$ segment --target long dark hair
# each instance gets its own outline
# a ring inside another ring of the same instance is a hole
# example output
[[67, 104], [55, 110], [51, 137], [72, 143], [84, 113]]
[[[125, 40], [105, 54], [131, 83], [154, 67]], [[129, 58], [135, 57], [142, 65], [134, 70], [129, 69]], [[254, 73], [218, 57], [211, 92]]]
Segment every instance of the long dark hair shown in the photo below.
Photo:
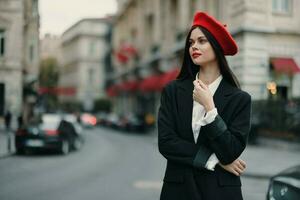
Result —
[[240, 84], [239, 84], [238, 80], [230, 68], [224, 55], [221, 47], [217, 41], [211, 33], [206, 29], [200, 26], [193, 26], [189, 32], [186, 39], [184, 53], [182, 66], [179, 74], [176, 79], [183, 80], [188, 78], [192, 78], [194, 79], [196, 75], [199, 70], [199, 66], [194, 64], [190, 56], [189, 51], [189, 40], [191, 33], [195, 28], [199, 28], [203, 33], [204, 34], [211, 45], [215, 53], [218, 65], [219, 65], [220, 71], [224, 79], [229, 82], [232, 86], [239, 88], [240, 88]]

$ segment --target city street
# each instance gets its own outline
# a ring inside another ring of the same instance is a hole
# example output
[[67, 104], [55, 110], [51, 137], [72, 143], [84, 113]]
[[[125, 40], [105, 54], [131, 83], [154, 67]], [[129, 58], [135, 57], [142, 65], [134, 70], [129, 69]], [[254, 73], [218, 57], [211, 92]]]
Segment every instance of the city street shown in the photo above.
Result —
[[[124, 133], [104, 128], [97, 128], [93, 129], [87, 129], [85, 133], [85, 144], [81, 150], [77, 152], [73, 152], [67, 156], [63, 156], [55, 154], [39, 154], [19, 156], [14, 155], [0, 159], [0, 200], [54, 200], [80, 200], [84, 199], [89, 200], [115, 200], [119, 199], [126, 200], [152, 200], [159, 199], [159, 195], [161, 187], [161, 181], [164, 173], [165, 161], [158, 151], [155, 133], [147, 134], [142, 134]], [[243, 178], [243, 191], [245, 200], [264, 200], [268, 181], [264, 179]]]
[[[243, 200], [266, 200], [268, 191], [271, 199], [278, 199], [277, 195], [287, 198], [299, 187], [300, 151], [300, 90], [296, 87], [300, 82], [300, 1], [286, 0], [227, 1], [191, 0], [143, 0], [93, 0], [88, 3], [84, 0], [40, 0], [0, 0], [0, 200], [159, 200], [164, 178], [167, 161], [158, 151], [157, 125], [168, 131], [172, 127], [179, 135], [192, 143], [183, 143], [167, 134], [162, 134], [162, 144], [171, 141], [171, 145], [162, 145], [162, 149], [174, 163], [168, 169], [167, 176], [173, 184], [167, 185], [165, 196], [175, 196], [182, 200], [181, 195], [168, 194], [168, 189], [181, 192], [212, 189], [214, 195], [227, 199], [227, 194], [236, 191], [236, 177], [217, 171], [212, 173], [212, 179], [196, 181], [202, 188], [195, 187], [190, 169], [180, 172], [183, 163], [176, 163], [176, 156], [181, 156], [179, 160], [197, 165], [211, 155], [201, 148], [201, 152], [197, 152], [197, 146], [189, 145], [194, 143], [193, 133], [198, 133], [198, 141], [204, 141], [223, 163], [234, 163], [227, 170], [239, 172], [238, 158], [246, 161], [246, 167], [241, 176]], [[29, 151], [28, 147], [44, 147], [56, 149], [62, 153]], [[157, 127], [147, 133], [137, 133], [150, 127]], [[180, 185], [187, 186], [183, 190]]]

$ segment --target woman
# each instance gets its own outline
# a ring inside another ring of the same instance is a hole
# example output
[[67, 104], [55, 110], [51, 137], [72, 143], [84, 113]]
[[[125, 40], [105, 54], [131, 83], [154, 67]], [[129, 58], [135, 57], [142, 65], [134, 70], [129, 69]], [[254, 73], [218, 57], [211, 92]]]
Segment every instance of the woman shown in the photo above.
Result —
[[238, 158], [245, 148], [250, 127], [251, 98], [249, 94], [240, 89], [238, 81], [228, 66], [225, 55], [233, 55], [237, 53], [237, 45], [224, 25], [206, 13], [198, 12], [194, 17], [193, 25], [187, 37], [186, 42], [182, 67], [177, 79], [169, 84], [163, 89], [158, 117], [158, 128], [159, 152], [168, 160], [160, 200], [242, 200], [240, 175], [246, 167], [245, 162]]

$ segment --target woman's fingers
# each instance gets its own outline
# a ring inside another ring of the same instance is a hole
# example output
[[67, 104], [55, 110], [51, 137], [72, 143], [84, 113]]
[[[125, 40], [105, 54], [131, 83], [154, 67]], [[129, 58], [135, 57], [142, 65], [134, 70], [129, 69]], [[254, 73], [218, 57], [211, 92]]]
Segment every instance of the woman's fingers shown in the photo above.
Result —
[[244, 161], [240, 159], [236, 159], [236, 160], [231, 163], [232, 164], [224, 165], [220, 164], [224, 169], [233, 174], [237, 176], [240, 176], [244, 171], [246, 167], [246, 165], [245, 161]]
[[234, 170], [237, 172], [238, 172], [239, 175], [243, 173], [244, 170], [239, 167], [240, 166], [235, 166]]
[[207, 87], [201, 80], [197, 80], [198, 84], [204, 89], [207, 89]]
[[239, 173], [240, 176], [244, 171], [246, 167], [246, 164], [243, 160], [239, 159], [237, 160], [236, 161], [234, 165], [235, 169], [235, 171]]
[[237, 161], [236, 165], [239, 169], [244, 170], [245, 168], [245, 167], [242, 163], [238, 162]]
[[195, 80], [194, 82], [193, 80], [194, 87], [198, 89], [207, 89], [207, 86], [200, 80]]
[[245, 168], [246, 168], [246, 164], [245, 161], [244, 161], [240, 159], [238, 159], [240, 164]]
[[204, 90], [201, 86], [197, 85], [195, 85], [194, 88], [193, 92], [194, 94], [201, 93], [201, 95], [204, 91]]
[[232, 173], [237, 176], [240, 176], [240, 172], [239, 174], [238, 170], [232, 169]]
[[200, 85], [198, 81], [196, 80], [194, 80], [193, 83], [195, 87], [200, 87]]

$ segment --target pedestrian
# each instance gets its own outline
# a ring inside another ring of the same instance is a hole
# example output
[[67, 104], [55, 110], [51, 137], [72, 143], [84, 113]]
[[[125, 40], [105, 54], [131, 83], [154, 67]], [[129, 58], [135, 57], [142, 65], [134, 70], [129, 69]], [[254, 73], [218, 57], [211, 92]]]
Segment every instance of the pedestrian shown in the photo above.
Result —
[[4, 117], [6, 130], [7, 140], [7, 151], [10, 152], [11, 152], [12, 148], [11, 141], [12, 141], [11, 136], [10, 129], [11, 131], [11, 123], [12, 115], [10, 111], [8, 110], [5, 115]]
[[227, 27], [213, 17], [203, 12], [197, 12], [194, 17], [193, 23], [186, 40], [182, 67], [177, 79], [166, 85], [161, 93], [161, 103], [158, 116], [158, 145], [160, 153], [167, 159], [167, 163], [160, 200], [242, 200], [240, 175], [245, 171], [246, 163], [239, 158], [246, 146], [248, 136], [250, 129], [251, 97], [247, 92], [241, 90], [237, 79], [229, 67], [225, 55], [235, 55], [238, 50], [237, 44], [227, 30]]
[[18, 123], [18, 127], [19, 129], [22, 128], [23, 124], [23, 115], [21, 112], [17, 119]]
[[7, 131], [10, 131], [11, 125], [11, 121], [12, 115], [10, 111], [8, 110], [6, 113], [4, 118], [5, 122], [5, 126]]

